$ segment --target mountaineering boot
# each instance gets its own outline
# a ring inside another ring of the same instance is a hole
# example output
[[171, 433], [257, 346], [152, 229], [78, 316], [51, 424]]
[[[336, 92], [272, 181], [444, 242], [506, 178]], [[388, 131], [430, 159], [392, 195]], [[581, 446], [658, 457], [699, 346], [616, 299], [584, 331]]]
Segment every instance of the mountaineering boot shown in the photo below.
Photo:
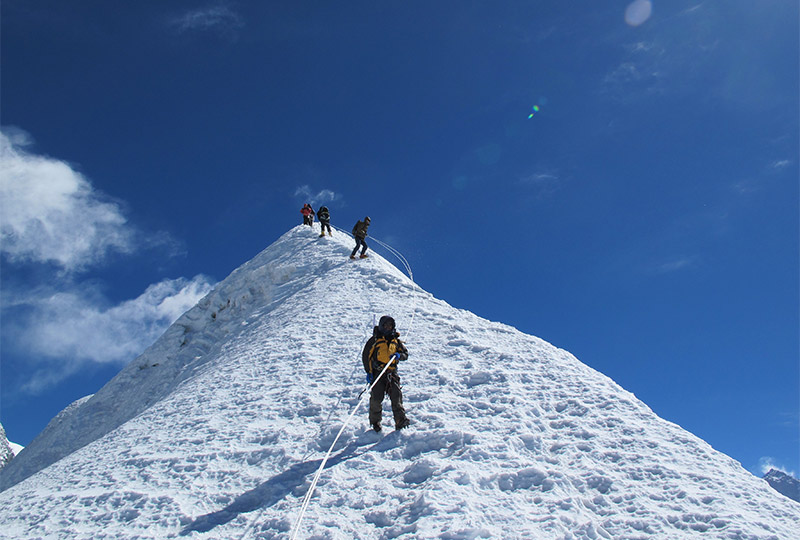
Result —
[[353, 259], [357, 258], [353, 255], [352, 255], [348, 258]]
[[407, 418], [395, 425], [395, 429], [398, 430], [403, 429], [410, 426], [410, 422]]
[[361, 254], [360, 257], [361, 259], [368, 258], [368, 255], [366, 254]]
[[380, 422], [376, 422], [371, 424], [372, 429], [376, 432], [380, 432], [382, 429], [381, 423]]
[[332, 231], [328, 231], [328, 235], [331, 236], [332, 236]]
[[323, 233], [318, 236], [320, 237], [324, 237], [325, 235], [324, 231]]

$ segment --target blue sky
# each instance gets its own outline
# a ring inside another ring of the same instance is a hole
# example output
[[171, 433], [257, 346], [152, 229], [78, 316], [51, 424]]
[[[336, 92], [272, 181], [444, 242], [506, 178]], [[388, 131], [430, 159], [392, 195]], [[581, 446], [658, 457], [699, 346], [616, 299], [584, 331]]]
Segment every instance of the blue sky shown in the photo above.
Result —
[[457, 307], [509, 324], [565, 349], [630, 390], [661, 416], [691, 431], [758, 474], [767, 462], [797, 475], [800, 468], [798, 193], [798, 5], [794, 1], [552, 2], [208, 2], [197, 1], [79, 2], [5, 0], [2, 5], [0, 108], [2, 127], [2, 348], [0, 418], [11, 439], [25, 445], [69, 402], [95, 391], [155, 339], [170, 321], [231, 272], [299, 222], [302, 202], [328, 205], [335, 225], [348, 229], [365, 214], [372, 217], [371, 234], [405, 254], [420, 286]]

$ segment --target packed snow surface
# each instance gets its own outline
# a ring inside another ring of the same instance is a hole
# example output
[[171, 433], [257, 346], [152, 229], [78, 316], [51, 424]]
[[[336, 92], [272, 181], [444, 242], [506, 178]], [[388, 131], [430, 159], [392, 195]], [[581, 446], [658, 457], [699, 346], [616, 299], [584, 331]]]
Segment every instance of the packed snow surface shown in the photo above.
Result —
[[71, 406], [0, 473], [0, 537], [63, 539], [179, 538], [288, 539], [315, 471], [365, 385], [360, 353], [378, 316], [393, 315], [411, 356], [400, 368], [410, 429], [393, 431], [387, 398], [381, 435], [369, 430], [365, 402], [334, 449], [298, 531], [304, 539], [662, 539], [701, 538], [790, 540], [800, 537], [800, 505], [780, 495], [733, 460], [673, 423], [661, 419], [630, 393], [567, 353], [537, 338], [455, 308], [425, 292], [381, 256], [350, 261], [351, 239], [337, 230], [332, 237], [318, 238], [318, 229], [300, 225], [238, 269], [98, 393]]

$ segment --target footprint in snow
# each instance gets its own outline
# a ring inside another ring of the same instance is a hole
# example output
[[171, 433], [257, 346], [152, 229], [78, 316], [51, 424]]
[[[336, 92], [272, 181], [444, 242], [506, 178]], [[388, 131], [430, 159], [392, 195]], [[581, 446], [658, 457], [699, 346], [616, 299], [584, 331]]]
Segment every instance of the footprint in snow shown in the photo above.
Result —
[[426, 460], [421, 460], [409, 466], [403, 473], [403, 481], [407, 484], [420, 484], [431, 478], [433, 476], [437, 469], [433, 462]]

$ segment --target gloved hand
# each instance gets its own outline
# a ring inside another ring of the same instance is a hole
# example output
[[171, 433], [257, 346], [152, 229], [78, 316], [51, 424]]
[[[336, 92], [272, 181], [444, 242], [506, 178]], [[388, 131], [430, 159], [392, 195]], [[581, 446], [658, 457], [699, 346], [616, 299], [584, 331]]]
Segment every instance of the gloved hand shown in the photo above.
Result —
[[403, 361], [402, 360], [400, 353], [395, 353], [390, 357], [390, 361], [391, 360]]
[[367, 373], [366, 376], [366, 383], [368, 384], [372, 384], [374, 379], [373, 374], [371, 373]]

